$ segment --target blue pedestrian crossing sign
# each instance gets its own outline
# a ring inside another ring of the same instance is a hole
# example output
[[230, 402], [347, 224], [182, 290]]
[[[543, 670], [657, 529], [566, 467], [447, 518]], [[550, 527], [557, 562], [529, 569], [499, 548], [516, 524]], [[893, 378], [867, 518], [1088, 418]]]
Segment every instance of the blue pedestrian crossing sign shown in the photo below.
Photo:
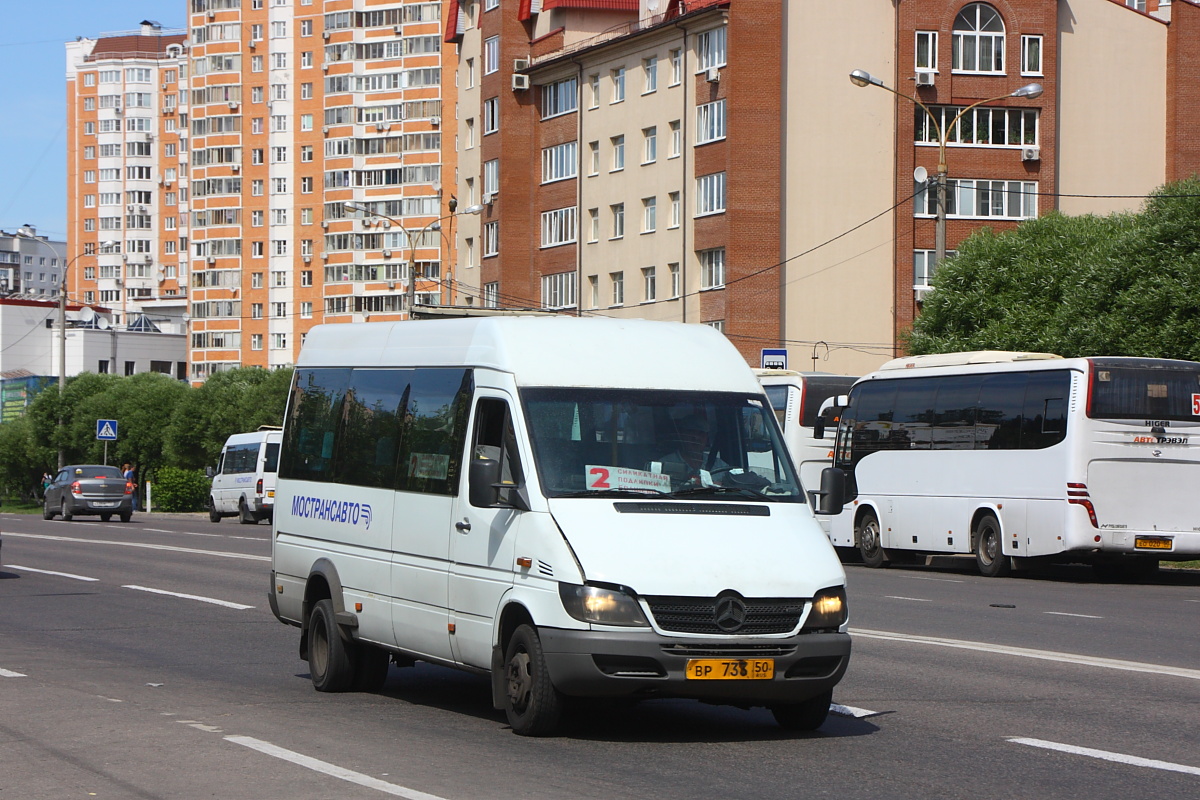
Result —
[[118, 438], [118, 422], [114, 420], [97, 419], [96, 424], [96, 439], [104, 441], [116, 441]]

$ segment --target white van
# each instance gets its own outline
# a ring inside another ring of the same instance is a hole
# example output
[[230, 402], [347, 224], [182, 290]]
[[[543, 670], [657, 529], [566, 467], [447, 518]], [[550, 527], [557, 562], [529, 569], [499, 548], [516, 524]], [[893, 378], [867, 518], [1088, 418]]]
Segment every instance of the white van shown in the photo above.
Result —
[[300, 649], [318, 691], [377, 690], [387, 678], [389, 663], [410, 664], [415, 659], [491, 675], [493, 701], [519, 735], [545, 735], [555, 730], [566, 696], [631, 698], [678, 697], [769, 708], [784, 727], [810, 730], [822, 724], [850, 654], [844, 572], [831, 546], [809, 511], [775, 418], [752, 371], [725, 337], [705, 325], [564, 317], [485, 317], [434, 321], [320, 325], [310, 330], [299, 357], [285, 420], [277, 494], [270, 601], [277, 619], [302, 628]]
[[217, 467], [213, 473], [210, 494], [209, 516], [210, 522], [219, 523], [222, 517], [237, 515], [242, 524], [256, 524], [262, 519], [271, 520], [273, 515], [276, 477], [283, 430], [277, 426], [261, 426], [257, 431], [231, 435], [223, 446]]

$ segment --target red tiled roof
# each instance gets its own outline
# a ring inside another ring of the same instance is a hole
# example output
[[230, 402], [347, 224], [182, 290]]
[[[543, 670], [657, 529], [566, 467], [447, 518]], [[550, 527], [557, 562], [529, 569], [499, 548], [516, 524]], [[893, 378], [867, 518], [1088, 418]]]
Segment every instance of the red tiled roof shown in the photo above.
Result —
[[639, 0], [543, 0], [543, 11], [555, 8], [568, 8], [631, 11], [637, 12], [639, 8]]

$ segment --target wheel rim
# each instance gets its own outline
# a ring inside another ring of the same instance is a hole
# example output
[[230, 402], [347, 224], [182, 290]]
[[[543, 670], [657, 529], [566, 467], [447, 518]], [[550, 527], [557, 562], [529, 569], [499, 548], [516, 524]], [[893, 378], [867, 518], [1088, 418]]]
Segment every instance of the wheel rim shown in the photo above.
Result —
[[994, 528], [987, 524], [980, 533], [980, 556], [982, 561], [989, 565], [995, 562], [999, 554], [999, 538]]
[[869, 556], [877, 554], [879, 547], [879, 533], [878, 522], [872, 518], [865, 522], [860, 531], [860, 548], [864, 554]]
[[328, 641], [324, 627], [324, 621], [323, 617], [318, 620], [319, 624], [314, 626], [310, 634], [312, 638], [309, 655], [311, 668], [314, 674], [318, 679], [325, 674], [328, 664]]
[[519, 713], [524, 711], [527, 707], [532, 689], [531, 660], [527, 652], [522, 649], [513, 655], [508, 667], [508, 694], [510, 703], [513, 709]]

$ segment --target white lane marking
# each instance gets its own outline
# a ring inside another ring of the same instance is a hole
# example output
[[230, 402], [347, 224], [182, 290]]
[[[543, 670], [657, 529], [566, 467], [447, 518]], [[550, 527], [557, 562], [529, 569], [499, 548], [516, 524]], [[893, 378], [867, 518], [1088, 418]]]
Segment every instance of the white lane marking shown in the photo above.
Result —
[[27, 676], [24, 674], [0, 668], [0, 677], [10, 678], [23, 677]]
[[985, 643], [862, 629], [850, 629], [851, 635], [866, 638], [922, 644], [1067, 663], [1077, 665], [1156, 674], [1196, 680], [1200, 680], [1200, 670], [1058, 652], [990, 644]]
[[1029, 738], [1009, 738], [1008, 742], [1078, 755], [1130, 765], [1188, 774], [1200, 776], [1200, 767], [1196, 767], [1101, 750]]
[[1049, 615], [1053, 615], [1091, 619], [1104, 619], [1104, 617], [1100, 616], [1063, 612], [1048, 611], [1042, 613]]
[[842, 716], [857, 718], [863, 718], [876, 715], [882, 713], [850, 706], [846, 706], [838, 704], [830, 704], [830, 712]]
[[443, 800], [443, 798], [387, 782], [291, 751], [252, 737], [240, 736], [225, 736], [226, 740], [326, 775], [388, 794], [413, 800]]
[[930, 599], [914, 598], [910, 597], [900, 596], [885, 596], [885, 598], [890, 599], [904, 600], [918, 602], [934, 602]]
[[175, 597], [194, 600], [239, 610], [253, 609], [254, 606], [240, 604], [208, 597], [179, 593], [153, 588], [134, 585], [124, 585], [122, 588]]
[[17, 570], [57, 576], [83, 581], [94, 582], [100, 580], [96, 578], [55, 571], [44, 570], [12, 564], [6, 564], [6, 568]]
[[84, 539], [60, 536], [6, 532], [4, 537], [12, 537], [66, 542], [86, 544], [101, 544], [204, 555], [228, 558], [269, 562], [272, 557], [229, 552], [197, 549], [155, 544], [104, 540]]

